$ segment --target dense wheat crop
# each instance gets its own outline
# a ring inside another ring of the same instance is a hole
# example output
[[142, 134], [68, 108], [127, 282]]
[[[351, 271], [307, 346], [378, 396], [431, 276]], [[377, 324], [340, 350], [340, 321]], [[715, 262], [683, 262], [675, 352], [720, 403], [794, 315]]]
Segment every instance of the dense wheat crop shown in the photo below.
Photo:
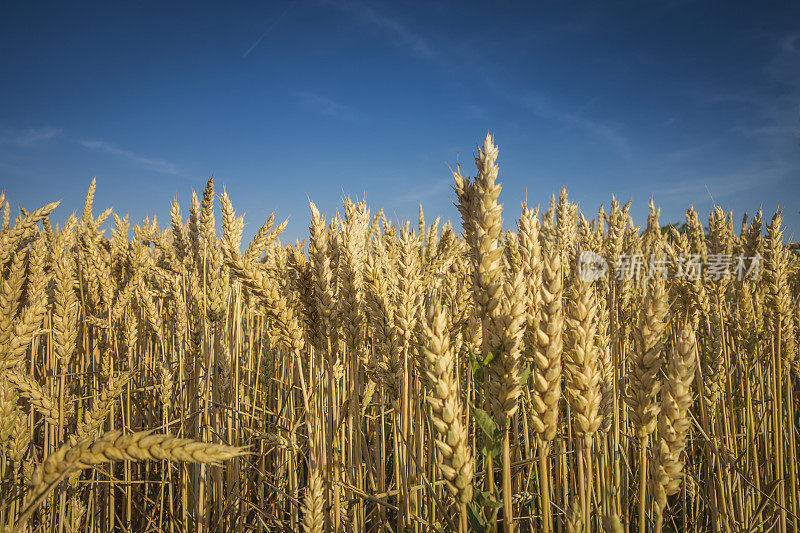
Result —
[[735, 230], [732, 215], [714, 207], [705, 228], [691, 206], [683, 226], [659, 226], [659, 210], [651, 203], [647, 225], [639, 228], [616, 198], [596, 213], [582, 213], [564, 192], [545, 209], [523, 206], [517, 215], [501, 205], [496, 146], [490, 136], [476, 152], [476, 177], [454, 173], [454, 194], [461, 217], [460, 228], [439, 222], [394, 223], [362, 202], [346, 200], [340, 213], [327, 219], [311, 203], [308, 242], [285, 245], [279, 239], [284, 226], [270, 217], [246, 248], [240, 243], [243, 224], [226, 193], [218, 194], [211, 179], [184, 216], [175, 200], [169, 226], [162, 230], [155, 219], [135, 226], [110, 211], [93, 214], [94, 181], [82, 212], [59, 226], [50, 222], [56, 203], [12, 218], [6, 201], [0, 233], [0, 429], [2, 487], [0, 525], [20, 531], [661, 531], [797, 531], [800, 524], [800, 488], [797, 481], [798, 361], [800, 266], [797, 249], [783, 238], [780, 211], [764, 224], [761, 210]]

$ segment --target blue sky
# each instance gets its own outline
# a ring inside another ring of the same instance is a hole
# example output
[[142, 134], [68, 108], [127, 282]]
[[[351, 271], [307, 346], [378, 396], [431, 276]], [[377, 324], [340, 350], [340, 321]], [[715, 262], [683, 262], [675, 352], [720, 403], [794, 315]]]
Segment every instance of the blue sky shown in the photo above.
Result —
[[415, 218], [420, 201], [430, 221], [438, 214], [459, 224], [448, 167], [458, 161], [473, 175], [472, 152], [488, 130], [496, 135], [507, 225], [518, 213], [521, 199], [545, 205], [564, 185], [589, 219], [614, 194], [622, 200], [633, 198], [636, 223], [644, 223], [650, 196], [662, 207], [662, 222], [679, 221], [690, 202], [706, 217], [713, 202], [733, 210], [736, 220], [762, 205], [769, 217], [779, 204], [784, 210], [788, 238], [800, 238], [800, 7], [797, 2], [502, 2], [397, 1], [242, 2], [172, 5], [168, 2], [6, 2], [0, 12], [0, 186], [14, 204], [33, 209], [55, 199], [63, 199], [60, 218], [79, 208], [91, 177], [98, 177], [97, 208], [112, 207], [138, 221], [155, 213], [166, 224], [170, 202], [176, 196], [187, 213], [192, 188], [200, 191], [209, 175], [226, 187], [238, 211], [246, 213], [245, 237], [252, 235], [271, 212], [291, 220], [285, 236], [292, 240], [307, 236], [308, 196], [330, 216], [345, 195], [366, 196], [374, 212], [382, 206], [392, 219]]

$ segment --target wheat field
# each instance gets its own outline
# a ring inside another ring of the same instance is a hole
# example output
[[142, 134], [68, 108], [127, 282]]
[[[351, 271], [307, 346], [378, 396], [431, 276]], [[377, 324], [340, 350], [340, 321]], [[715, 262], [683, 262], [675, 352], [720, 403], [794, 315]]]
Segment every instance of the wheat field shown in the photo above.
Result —
[[0, 527], [8, 531], [333, 531], [612, 531], [798, 532], [800, 520], [797, 462], [800, 258], [797, 247], [784, 240], [780, 210], [767, 223], [760, 210], [735, 227], [732, 214], [713, 207], [705, 227], [691, 206], [684, 224], [662, 226], [653, 201], [647, 223], [636, 227], [626, 205], [615, 200], [595, 213], [582, 213], [564, 191], [546, 207], [503, 208], [495, 142], [489, 135], [475, 153], [475, 178], [452, 172], [460, 223], [426, 222], [421, 206], [416, 223], [389, 220], [360, 201], [345, 200], [339, 213], [326, 217], [311, 202], [307, 242], [285, 244], [279, 239], [285, 225], [270, 217], [246, 247], [241, 241], [244, 223], [227, 195], [210, 180], [184, 213], [176, 199], [168, 228], [146, 218], [139, 226], [109, 210], [93, 213], [94, 180], [81, 215], [51, 224], [58, 203], [12, 217], [5, 196], [0, 242], [0, 437], [3, 451]]

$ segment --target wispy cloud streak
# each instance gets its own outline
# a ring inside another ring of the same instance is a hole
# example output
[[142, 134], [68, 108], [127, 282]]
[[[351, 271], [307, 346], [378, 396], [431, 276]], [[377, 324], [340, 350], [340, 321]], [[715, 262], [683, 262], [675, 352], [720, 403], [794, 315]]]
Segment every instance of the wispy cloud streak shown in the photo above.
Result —
[[627, 153], [631, 153], [631, 144], [625, 136], [609, 125], [570, 111], [563, 110], [541, 95], [529, 93], [516, 97], [521, 105], [530, 112], [541, 118], [554, 121], [585, 132], [612, 145], [621, 151]]
[[379, 12], [365, 3], [345, 1], [332, 4], [364, 23], [373, 27], [391, 37], [396, 45], [406, 48], [423, 57], [430, 60], [437, 59], [439, 55], [437, 51], [426, 38], [411, 29], [400, 20]]
[[309, 91], [301, 91], [294, 94], [300, 104], [313, 109], [325, 115], [336, 118], [350, 120], [355, 119], [355, 112], [351, 107], [331, 99]]
[[[480, 81], [493, 93], [514, 105], [520, 107], [541, 118], [579, 131], [610, 145], [627, 157], [633, 153], [632, 144], [626, 136], [613, 126], [578, 113], [564, 109], [551, 100], [541, 95], [512, 91], [492, 80], [492, 75], [480, 76]], [[410, 28], [401, 21], [360, 2], [350, 1], [339, 1], [332, 4], [361, 22], [372, 26], [392, 39], [397, 45], [408, 49], [434, 64], [456, 72], [455, 62], [448, 54], [452, 55], [453, 48], [444, 43], [435, 48], [427, 37]]]
[[446, 178], [438, 180], [426, 182], [420, 186], [412, 189], [408, 193], [402, 194], [394, 198], [394, 202], [399, 204], [411, 202], [420, 202], [423, 200], [433, 198], [450, 189], [453, 182], [452, 178]]
[[581, 131], [612, 146], [624, 155], [629, 156], [633, 153], [633, 147], [628, 138], [616, 128], [610, 125], [579, 113], [567, 110], [558, 105], [545, 95], [531, 92], [519, 93], [510, 91], [489, 79], [483, 79], [484, 82], [490, 90], [500, 97], [520, 107], [542, 119], [561, 124], [567, 127]]
[[675, 182], [668, 186], [652, 191], [655, 196], [670, 197], [702, 198], [710, 193], [716, 198], [727, 198], [749, 190], [762, 188], [779, 182], [788, 176], [787, 168], [781, 167], [758, 168], [713, 176], [699, 175]]
[[30, 147], [57, 137], [61, 135], [63, 130], [60, 128], [51, 127], [35, 128], [31, 128], [23, 130], [13, 130], [6, 128], [0, 127], [0, 145], [11, 145], [21, 147]]
[[135, 153], [131, 151], [119, 148], [110, 143], [99, 140], [82, 140], [77, 142], [85, 148], [102, 151], [107, 153], [127, 160], [137, 165], [152, 171], [164, 174], [179, 176], [183, 175], [182, 170], [176, 165], [159, 158], [155, 158]]

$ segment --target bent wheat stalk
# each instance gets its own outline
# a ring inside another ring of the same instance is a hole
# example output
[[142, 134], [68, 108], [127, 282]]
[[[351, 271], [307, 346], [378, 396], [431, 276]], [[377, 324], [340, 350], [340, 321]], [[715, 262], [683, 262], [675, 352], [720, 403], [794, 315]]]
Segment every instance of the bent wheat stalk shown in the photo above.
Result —
[[167, 434], [153, 434], [148, 430], [125, 435], [118, 431], [112, 431], [93, 441], [85, 439], [76, 443], [68, 443], [46, 458], [43, 463], [36, 468], [31, 479], [31, 489], [28, 496], [29, 504], [14, 527], [13, 533], [23, 529], [29, 517], [43, 498], [69, 473], [99, 464], [125, 460], [137, 461], [154, 460], [175, 461], [219, 465], [224, 461], [247, 454], [244, 449], [232, 446], [199, 442], [175, 437]]

